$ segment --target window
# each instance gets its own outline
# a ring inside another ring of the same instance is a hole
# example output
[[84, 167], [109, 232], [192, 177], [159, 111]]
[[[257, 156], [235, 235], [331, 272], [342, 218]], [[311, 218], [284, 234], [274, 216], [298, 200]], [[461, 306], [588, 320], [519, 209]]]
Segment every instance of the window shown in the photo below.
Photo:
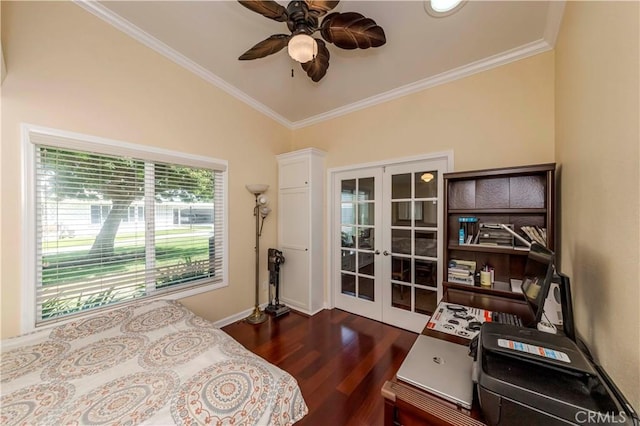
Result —
[[[226, 162], [200, 157], [24, 125], [23, 132], [25, 142], [26, 190], [32, 205], [27, 205], [27, 213], [35, 231], [24, 238], [29, 242], [25, 259], [34, 259], [24, 266], [29, 288], [25, 300], [25, 312], [33, 319], [28, 326], [42, 325], [105, 306], [153, 296], [182, 297], [226, 285]], [[181, 220], [176, 222], [173, 215], [179, 211]]]

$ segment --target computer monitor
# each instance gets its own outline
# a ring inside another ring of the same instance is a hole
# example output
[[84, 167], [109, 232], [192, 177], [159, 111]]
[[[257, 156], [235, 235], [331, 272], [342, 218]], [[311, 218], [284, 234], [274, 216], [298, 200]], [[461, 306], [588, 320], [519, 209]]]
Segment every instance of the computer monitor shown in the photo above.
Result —
[[534, 317], [534, 321], [528, 326], [535, 327], [540, 322], [544, 311], [544, 305], [550, 289], [554, 271], [554, 263], [555, 257], [553, 252], [540, 244], [533, 242], [530, 248], [525, 266], [524, 274], [521, 286], [522, 291]]

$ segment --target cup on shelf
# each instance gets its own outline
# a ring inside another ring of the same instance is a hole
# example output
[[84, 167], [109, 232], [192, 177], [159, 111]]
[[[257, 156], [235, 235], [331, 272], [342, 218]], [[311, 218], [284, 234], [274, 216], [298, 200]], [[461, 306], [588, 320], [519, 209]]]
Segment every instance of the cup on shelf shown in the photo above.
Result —
[[489, 271], [480, 271], [480, 281], [481, 287], [491, 287], [491, 272]]

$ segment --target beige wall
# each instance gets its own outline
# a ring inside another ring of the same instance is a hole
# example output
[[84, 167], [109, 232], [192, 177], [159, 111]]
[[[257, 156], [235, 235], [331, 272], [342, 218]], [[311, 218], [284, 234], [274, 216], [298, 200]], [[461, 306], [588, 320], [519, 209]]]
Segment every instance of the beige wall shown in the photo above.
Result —
[[328, 151], [327, 166], [334, 167], [449, 150], [454, 150], [455, 170], [462, 170], [554, 162], [554, 120], [553, 101], [554, 93], [553, 52], [548, 52], [484, 72], [338, 118], [294, 131], [294, 148], [315, 147]]
[[[1, 158], [2, 204], [1, 312], [2, 337], [9, 337], [20, 331], [22, 236], [20, 150], [19, 123], [24, 122], [124, 141], [224, 159], [229, 161], [230, 285], [225, 288], [187, 299], [185, 303], [204, 317], [214, 320], [235, 314], [253, 306], [254, 271], [253, 267], [254, 243], [253, 196], [243, 187], [248, 183], [268, 183], [275, 208], [277, 181], [277, 166], [275, 155], [290, 150], [291, 131], [280, 125], [122, 33], [70, 2], [10, 2], [2, 1], [2, 42], [8, 73], [2, 85], [2, 154]], [[266, 247], [276, 245], [276, 217], [266, 219], [261, 243]], [[264, 275], [260, 280], [266, 280], [266, 265], [260, 269]]]
[[639, 31], [640, 10], [638, 2], [568, 2], [556, 49], [556, 161], [563, 165], [560, 176], [561, 210], [561, 268], [571, 276], [578, 330], [596, 356], [636, 409], [640, 408], [640, 265], [639, 257], [640, 229], [639, 191], [640, 143]]
[[[2, 240], [3, 242], [2, 233], [2, 201], [3, 195], [2, 184], [3, 180], [2, 178], [2, 174], [0, 171], [0, 309], [3, 305], [3, 298], [1, 288], [1, 280], [3, 267], [2, 266]], [[2, 59], [2, 75], [0, 79], [0, 85], [1, 85], [4, 79], [6, 70], [4, 56], [4, 49], [1, 35], [2, 23], [2, 8], [0, 3], [0, 45], [3, 51], [1, 61]], [[3, 152], [3, 148], [0, 142], [0, 165], [2, 164]], [[3, 335], [1, 330], [2, 328], [2, 319], [0, 315], [0, 337], [4, 336]], [[1, 139], [2, 129], [3, 128], [1, 118], [0, 120], [0, 137]], [[2, 108], [2, 100], [0, 96], [0, 115]], [[2, 90], [0, 86], [0, 95]]]
[[[453, 150], [455, 170], [468, 170], [554, 162], [554, 120], [553, 103], [554, 97], [553, 52], [548, 52], [439, 86], [312, 126], [294, 131], [293, 148], [315, 147], [327, 151], [326, 164], [328, 168], [341, 167]], [[329, 247], [329, 230], [325, 234], [325, 247]], [[325, 228], [329, 228], [329, 222], [325, 211]], [[325, 288], [326, 297], [329, 293], [330, 281]]]

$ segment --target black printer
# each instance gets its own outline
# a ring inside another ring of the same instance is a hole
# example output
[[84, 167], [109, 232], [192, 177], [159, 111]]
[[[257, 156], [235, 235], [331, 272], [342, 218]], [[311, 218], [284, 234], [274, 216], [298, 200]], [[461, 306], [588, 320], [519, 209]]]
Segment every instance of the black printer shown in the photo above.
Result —
[[491, 425], [537, 425], [598, 424], [637, 425], [637, 418], [632, 408], [616, 397], [617, 388], [611, 386], [600, 371], [589, 360], [573, 341], [565, 336], [546, 333], [537, 330], [498, 323], [485, 323], [481, 328], [477, 343], [476, 370], [477, 391], [481, 408], [486, 421]]

